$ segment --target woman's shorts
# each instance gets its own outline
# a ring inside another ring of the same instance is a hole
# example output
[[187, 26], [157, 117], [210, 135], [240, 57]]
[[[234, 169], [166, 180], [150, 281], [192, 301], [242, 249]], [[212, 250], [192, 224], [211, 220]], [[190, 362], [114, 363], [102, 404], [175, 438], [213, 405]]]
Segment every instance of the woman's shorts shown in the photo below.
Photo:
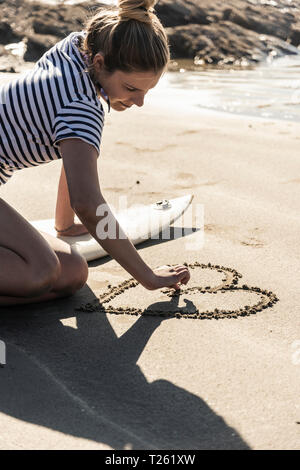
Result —
[[0, 164], [0, 186], [6, 183], [12, 176], [14, 172], [12, 169], [5, 167]]

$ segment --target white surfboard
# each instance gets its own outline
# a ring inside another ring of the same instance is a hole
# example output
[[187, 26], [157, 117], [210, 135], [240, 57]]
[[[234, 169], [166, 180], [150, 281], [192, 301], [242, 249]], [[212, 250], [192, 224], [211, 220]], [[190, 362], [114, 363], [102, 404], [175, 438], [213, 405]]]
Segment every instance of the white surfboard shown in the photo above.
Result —
[[[168, 200], [162, 200], [150, 205], [135, 205], [114, 215], [130, 240], [136, 245], [149, 239], [157, 239], [159, 234], [164, 231], [186, 211], [193, 199], [193, 195], [188, 195]], [[31, 224], [39, 231], [48, 233], [68, 243], [83, 256], [89, 261], [103, 257], [107, 255], [107, 253], [92, 236], [88, 234], [76, 237], [68, 237], [58, 236], [54, 227], [55, 223], [53, 218], [42, 220], [32, 221]]]

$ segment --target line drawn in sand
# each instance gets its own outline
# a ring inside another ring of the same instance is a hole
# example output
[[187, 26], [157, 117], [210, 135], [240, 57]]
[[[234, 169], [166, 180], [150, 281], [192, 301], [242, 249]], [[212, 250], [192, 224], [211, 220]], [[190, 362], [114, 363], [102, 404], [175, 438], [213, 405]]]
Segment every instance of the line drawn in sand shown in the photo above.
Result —
[[[240, 316], [247, 316], [258, 313], [264, 309], [271, 307], [279, 300], [274, 293], [257, 287], [252, 287], [244, 284], [239, 288], [238, 283], [242, 275], [232, 268], [217, 265], [207, 264], [201, 264], [197, 262], [192, 264], [184, 263], [190, 269], [212, 270], [221, 273], [226, 277], [222, 279], [220, 284], [213, 287], [209, 285], [205, 286], [184, 287], [179, 291], [175, 291], [167, 288], [160, 290], [161, 294], [170, 299], [162, 302], [156, 302], [145, 309], [133, 307], [115, 306], [111, 303], [128, 289], [136, 288], [139, 284], [133, 277], [120, 283], [114, 286], [109, 286], [109, 289], [101, 295], [99, 299], [76, 308], [77, 311], [88, 312], [100, 312], [114, 314], [140, 315], [169, 317], [199, 319], [207, 319], [236, 318]], [[215, 308], [211, 311], [198, 308], [193, 301], [193, 295], [198, 295], [216, 294], [220, 293], [224, 294], [229, 293], [241, 292], [249, 294], [255, 293], [255, 295], [260, 297], [258, 302], [251, 305], [245, 305], [241, 308], [229, 309]], [[187, 295], [189, 296], [183, 299], [186, 305], [183, 307], [178, 306], [180, 298]]]

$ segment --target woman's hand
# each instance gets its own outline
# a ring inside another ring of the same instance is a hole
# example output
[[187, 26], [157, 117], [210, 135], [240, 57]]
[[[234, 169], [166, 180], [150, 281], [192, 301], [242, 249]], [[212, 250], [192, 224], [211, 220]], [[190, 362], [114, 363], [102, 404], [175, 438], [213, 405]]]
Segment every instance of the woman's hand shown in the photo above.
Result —
[[190, 277], [190, 273], [188, 268], [184, 265], [180, 265], [170, 266], [166, 265], [155, 269], [153, 271], [154, 276], [150, 284], [144, 287], [150, 290], [155, 290], [164, 287], [168, 287], [173, 288], [176, 290], [180, 290], [180, 285], [189, 283]]
[[73, 225], [66, 230], [55, 230], [57, 231], [57, 235], [61, 237], [74, 237], [84, 235], [89, 233], [85, 226], [83, 224], [79, 223], [74, 223]]

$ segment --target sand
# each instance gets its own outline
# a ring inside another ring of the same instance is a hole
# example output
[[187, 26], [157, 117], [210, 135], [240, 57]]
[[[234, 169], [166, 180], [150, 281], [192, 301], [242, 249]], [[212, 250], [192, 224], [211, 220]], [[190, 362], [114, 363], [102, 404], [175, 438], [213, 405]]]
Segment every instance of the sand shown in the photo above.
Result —
[[[196, 206], [204, 205], [204, 244], [201, 229], [184, 237], [146, 242], [139, 247], [139, 253], [153, 267], [165, 264], [186, 263], [191, 267], [191, 282], [175, 297], [168, 289], [150, 292], [130, 280], [130, 276], [113, 260], [106, 258], [90, 263], [88, 283], [73, 298], [31, 306], [0, 309], [0, 339], [6, 343], [6, 366], [0, 369], [0, 449], [300, 449], [300, 403], [299, 399], [300, 367], [299, 284], [300, 251], [299, 246], [299, 142], [299, 124], [214, 113], [187, 106], [181, 94], [171, 95], [158, 90], [152, 94], [144, 107], [107, 115], [99, 167], [101, 186], [107, 201], [118, 208], [119, 196], [127, 196], [128, 204], [153, 202], [190, 193], [194, 193], [192, 226], [197, 229]], [[0, 196], [30, 220], [53, 217], [60, 161], [39, 168], [27, 169], [15, 175], [10, 182], [0, 189]]]

